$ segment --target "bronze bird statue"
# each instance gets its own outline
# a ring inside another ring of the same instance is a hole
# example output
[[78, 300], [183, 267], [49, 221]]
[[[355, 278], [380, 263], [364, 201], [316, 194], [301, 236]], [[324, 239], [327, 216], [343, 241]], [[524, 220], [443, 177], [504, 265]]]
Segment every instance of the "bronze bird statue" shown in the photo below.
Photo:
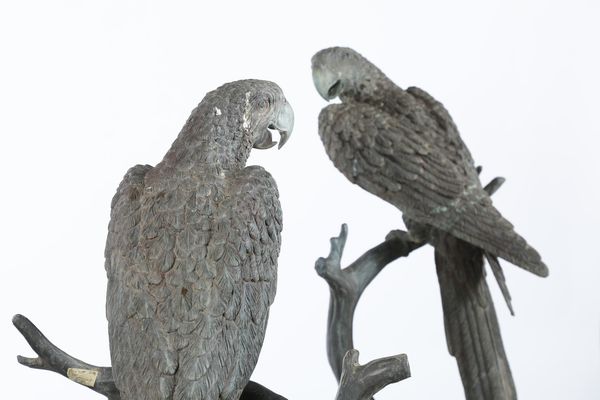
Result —
[[281, 133], [280, 147], [286, 142], [293, 129], [293, 112], [281, 89], [271, 81], [243, 80], [226, 84], [209, 93], [193, 111], [163, 160], [155, 166], [136, 165], [127, 172], [113, 199], [105, 254], [108, 279], [107, 310], [111, 356], [114, 378], [123, 400], [182, 399], [237, 400], [249, 379], [257, 361], [265, 333], [269, 308], [275, 296], [282, 216], [276, 184], [271, 175], [261, 167], [245, 165], [252, 148], [266, 149], [273, 146], [272, 129]]
[[440, 287], [448, 349], [457, 361], [467, 399], [516, 399], [516, 393], [489, 290], [485, 280], [484, 256], [488, 259], [509, 306], [510, 298], [497, 257], [504, 259], [539, 276], [548, 276], [548, 270], [537, 251], [515, 232], [511, 223], [498, 212], [480, 182], [474, 161], [444, 105], [422, 90], [413, 86], [405, 90], [397, 86], [374, 65], [354, 50], [347, 48], [335, 47], [319, 51], [312, 59], [313, 79], [318, 92], [326, 101], [339, 97], [341, 103], [328, 105], [319, 114], [319, 134], [329, 157], [346, 178], [401, 210], [410, 235], [417, 241], [426, 241], [435, 247], [435, 261]]

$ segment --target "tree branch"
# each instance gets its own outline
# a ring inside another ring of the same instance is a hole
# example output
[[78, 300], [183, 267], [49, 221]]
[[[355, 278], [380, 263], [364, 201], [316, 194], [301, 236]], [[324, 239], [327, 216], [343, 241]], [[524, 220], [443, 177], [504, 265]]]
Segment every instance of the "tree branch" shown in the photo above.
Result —
[[388, 234], [384, 242], [369, 250], [346, 268], [341, 269], [341, 260], [348, 233], [347, 225], [343, 223], [339, 237], [331, 238], [331, 249], [327, 258], [320, 258], [316, 261], [315, 268], [317, 272], [329, 285], [331, 294], [328, 319], [327, 338], [327, 348], [328, 360], [336, 378], [339, 383], [342, 373], [342, 363], [345, 353], [354, 348], [353, 344], [352, 329], [354, 312], [359, 299], [365, 289], [368, 285], [386, 265], [400, 257], [404, 257], [426, 243], [413, 241], [409, 234], [403, 231], [393, 231]]
[[40, 369], [56, 372], [92, 390], [105, 396], [110, 400], [120, 400], [120, 394], [114, 383], [112, 375], [112, 369], [109, 367], [100, 367], [88, 364], [69, 355], [61, 350], [49, 341], [33, 323], [24, 316], [18, 314], [13, 317], [12, 322], [39, 357], [33, 358], [29, 358], [20, 356], [16, 357], [19, 363], [31, 368]]
[[257, 383], [252, 381], [249, 381], [241, 395], [240, 400], [287, 400], [286, 398]]
[[410, 377], [410, 371], [407, 356], [403, 354], [395, 356], [377, 359], [362, 366], [358, 364], [359, 351], [355, 350], [349, 350], [345, 355], [343, 359], [343, 368], [338, 391], [336, 395], [336, 400], [366, 400], [371, 399], [373, 395], [389, 384], [397, 382]]
[[[39, 357], [33, 358], [17, 356], [18, 363], [28, 367], [56, 372], [92, 390], [105, 396], [110, 400], [120, 400], [120, 394], [114, 382], [111, 367], [100, 367], [88, 364], [69, 355], [50, 342], [33, 323], [24, 316], [18, 314], [13, 317], [13, 323]], [[246, 386], [239, 400], [287, 400], [282, 396], [278, 395], [260, 384], [250, 381]]]

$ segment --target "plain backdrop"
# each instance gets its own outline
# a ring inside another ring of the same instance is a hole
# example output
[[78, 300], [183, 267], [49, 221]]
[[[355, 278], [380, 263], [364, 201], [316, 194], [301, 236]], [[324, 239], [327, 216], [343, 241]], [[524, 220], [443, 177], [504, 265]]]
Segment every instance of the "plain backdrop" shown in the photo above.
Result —
[[[158, 163], [203, 94], [230, 80], [257, 78], [277, 81], [294, 108], [297, 120], [292, 138], [282, 150], [254, 151], [249, 162], [267, 167], [278, 182], [285, 216], [277, 298], [272, 308], [265, 344], [253, 379], [292, 399], [333, 399], [337, 385], [326, 360], [325, 329], [329, 293], [325, 282], [314, 273], [314, 261], [329, 252], [329, 238], [339, 232], [341, 222], [349, 223], [349, 237], [344, 258], [345, 265], [382, 240], [390, 229], [403, 228], [400, 211], [348, 182], [329, 162], [317, 134], [317, 113], [326, 104], [314, 91], [309, 60], [316, 51], [334, 45], [350, 46], [362, 53], [402, 87], [416, 85], [428, 91], [447, 106], [478, 164], [484, 165], [483, 181], [504, 175], [508, 181], [494, 197], [495, 204], [542, 255], [551, 272], [545, 280], [504, 262], [517, 316], [511, 317], [491, 279], [505, 346], [521, 399], [598, 399], [600, 395], [600, 344], [599, 179], [600, 7], [597, 1], [411, 2], [390, 1], [282, 2], [25, 1], [0, 4], [0, 233], [1, 237], [0, 368], [2, 398], [27, 399], [101, 399], [99, 395], [60, 376], [19, 366], [15, 356], [34, 354], [10, 322], [14, 313], [26, 314], [57, 345], [74, 356], [96, 365], [110, 365], [104, 308], [106, 279], [103, 253], [111, 198], [125, 171], [136, 163]], [[389, 265], [367, 289], [356, 310], [354, 333], [362, 361], [407, 352], [413, 377], [383, 390], [377, 399], [463, 399], [456, 363], [446, 350], [438, 285], [431, 247]]]

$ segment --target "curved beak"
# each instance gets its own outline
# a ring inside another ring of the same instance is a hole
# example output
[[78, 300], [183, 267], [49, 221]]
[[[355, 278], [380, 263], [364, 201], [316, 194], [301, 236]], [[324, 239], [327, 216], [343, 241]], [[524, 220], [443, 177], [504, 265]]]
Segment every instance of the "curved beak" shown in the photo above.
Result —
[[284, 100], [284, 105], [278, 109], [275, 119], [262, 134], [260, 138], [253, 144], [253, 148], [260, 149], [269, 149], [278, 143], [272, 140], [271, 130], [277, 130], [279, 133], [281, 138], [278, 147], [280, 150], [284, 144], [288, 141], [293, 129], [294, 123], [294, 113], [292, 108], [287, 101]]
[[313, 82], [317, 91], [324, 100], [329, 101], [334, 98], [338, 96], [341, 91], [342, 87], [342, 83], [340, 77], [326, 69], [317, 66], [313, 66]]
[[278, 147], [280, 150], [290, 137], [293, 130], [294, 124], [294, 113], [292, 108], [288, 102], [286, 101], [284, 105], [278, 114], [274, 128], [279, 131], [281, 138]]

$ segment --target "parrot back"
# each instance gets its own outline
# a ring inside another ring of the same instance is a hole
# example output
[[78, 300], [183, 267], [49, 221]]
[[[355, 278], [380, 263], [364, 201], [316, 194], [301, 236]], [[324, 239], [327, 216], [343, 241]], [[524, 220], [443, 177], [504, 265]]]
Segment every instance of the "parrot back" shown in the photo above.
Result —
[[248, 380], [257, 360], [263, 340], [270, 305], [275, 294], [277, 257], [280, 243], [281, 215], [275, 183], [264, 169], [255, 167], [225, 174], [191, 173], [181, 174], [162, 179], [160, 174], [153, 171], [151, 179], [133, 179], [126, 177], [115, 197], [106, 251], [108, 275], [107, 312], [113, 366], [116, 383], [124, 399], [237, 399]]

